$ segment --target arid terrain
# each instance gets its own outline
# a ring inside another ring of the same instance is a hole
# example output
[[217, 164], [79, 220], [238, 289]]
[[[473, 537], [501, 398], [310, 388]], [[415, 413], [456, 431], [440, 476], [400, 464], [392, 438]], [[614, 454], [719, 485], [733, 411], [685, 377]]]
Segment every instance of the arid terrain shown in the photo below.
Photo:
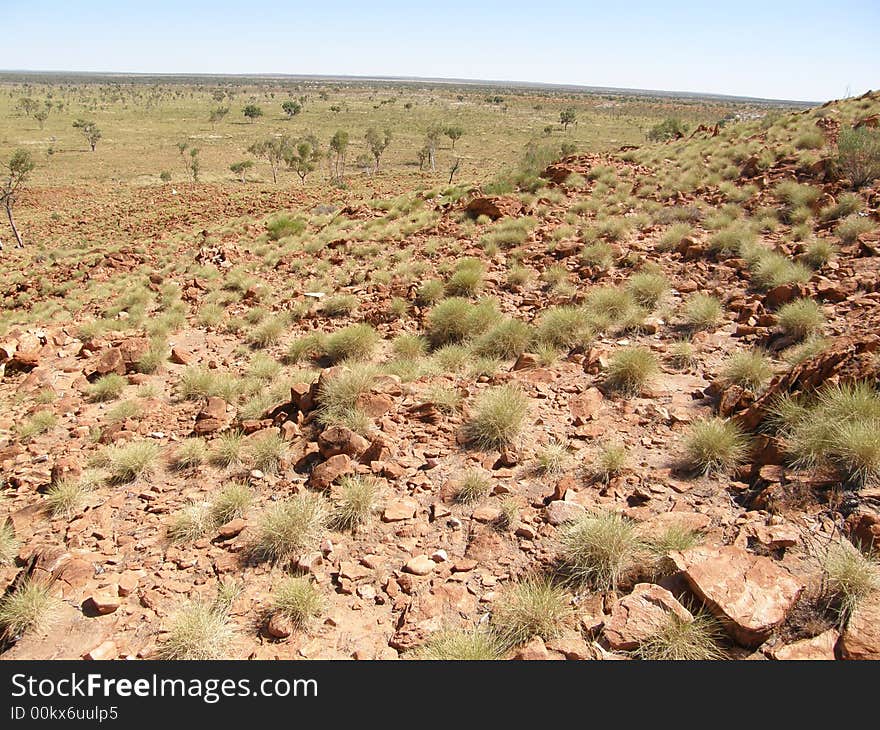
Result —
[[[880, 93], [813, 106], [536, 90], [321, 83], [224, 87], [17, 80], [0, 85], [0, 148], [3, 164], [21, 147], [37, 161], [13, 207], [23, 249], [4, 226], [0, 256], [0, 591], [0, 658], [519, 659], [880, 659], [880, 578], [873, 545], [880, 532]], [[302, 181], [295, 171], [297, 144], [312, 134], [323, 153]], [[275, 183], [268, 159], [248, 148], [263, 139], [287, 140]], [[336, 130], [350, 131], [344, 173], [329, 140]], [[92, 120], [104, 132], [90, 152], [76, 119]], [[369, 128], [391, 133], [379, 160], [365, 136]], [[302, 97], [301, 110], [284, 120], [281, 103]], [[266, 112], [251, 122], [241, 115], [248, 103]], [[248, 159], [242, 179], [228, 167]], [[231, 111], [210, 123], [218, 105]]]

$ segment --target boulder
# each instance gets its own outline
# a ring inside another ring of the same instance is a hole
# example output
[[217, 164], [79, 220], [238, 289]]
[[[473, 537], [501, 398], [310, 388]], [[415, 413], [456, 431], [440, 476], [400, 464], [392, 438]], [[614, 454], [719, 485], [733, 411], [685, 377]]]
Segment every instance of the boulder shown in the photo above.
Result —
[[775, 647], [767, 653], [772, 658], [778, 660], [835, 660], [835, 648], [840, 634], [832, 628], [814, 637], [797, 641], [790, 644]]
[[685, 551], [672, 551], [670, 556], [687, 581], [690, 587], [714, 614], [724, 622], [732, 638], [745, 647], [758, 646], [783, 622], [804, 589], [804, 584], [769, 558], [754, 555], [734, 546], [711, 547], [699, 546]]
[[842, 658], [856, 660], [880, 660], [880, 592], [875, 592], [859, 603], [851, 615], [839, 642], [839, 647]]
[[693, 615], [666, 589], [654, 584], [640, 583], [635, 586], [631, 594], [618, 601], [614, 607], [610, 618], [605, 624], [604, 635], [611, 649], [628, 651], [636, 649], [640, 644], [656, 635], [668, 619], [669, 614], [674, 614], [687, 623], [693, 621]]
[[516, 216], [521, 215], [524, 211], [524, 207], [521, 201], [514, 196], [481, 196], [473, 199], [466, 205], [465, 212], [475, 218], [484, 215], [494, 220], [507, 216]]

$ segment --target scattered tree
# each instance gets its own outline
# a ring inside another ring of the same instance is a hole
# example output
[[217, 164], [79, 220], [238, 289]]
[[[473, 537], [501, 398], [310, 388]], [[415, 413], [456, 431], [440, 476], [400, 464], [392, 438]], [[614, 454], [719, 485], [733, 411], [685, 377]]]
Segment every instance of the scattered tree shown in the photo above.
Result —
[[329, 145], [335, 156], [335, 179], [340, 182], [344, 179], [345, 156], [349, 141], [349, 136], [348, 132], [341, 130], [337, 130], [331, 139]]
[[239, 177], [240, 181], [245, 184], [246, 178], [247, 173], [254, 165], [253, 160], [244, 160], [232, 164], [229, 168], [232, 173]]
[[375, 169], [378, 170], [381, 156], [390, 143], [392, 136], [390, 130], [385, 129], [381, 135], [376, 129], [370, 127], [365, 134], [365, 139], [368, 147], [375, 161]]
[[33, 117], [38, 123], [41, 131], [44, 127], [45, 121], [47, 120], [49, 113], [48, 108], [44, 108], [38, 110], [34, 112]]
[[290, 149], [285, 161], [289, 169], [295, 172], [300, 178], [304, 185], [307, 175], [316, 169], [317, 162], [320, 158], [320, 152], [317, 139], [310, 135], [297, 141], [294, 147]]
[[428, 129], [426, 135], [426, 143], [424, 149], [427, 156], [427, 161], [432, 171], [436, 171], [436, 150], [440, 137], [445, 134], [445, 130], [442, 126], [436, 125], [431, 125]]
[[[14, 222], [13, 209], [16, 194], [26, 182], [28, 177], [35, 167], [35, 163], [30, 152], [23, 149], [18, 149], [13, 154], [6, 166], [8, 173], [0, 191], [0, 199], [5, 207], [10, 226], [17, 242], [17, 247], [23, 248], [23, 242]], [[0, 243], [0, 250], [2, 250], [2, 243]]]
[[362, 153], [356, 158], [355, 165], [368, 175], [374, 170], [373, 168], [374, 164], [373, 159], [369, 153]]
[[457, 140], [461, 138], [464, 134], [464, 130], [461, 126], [454, 125], [448, 126], [445, 130], [445, 135], [451, 140], [452, 144], [452, 148], [454, 151]]
[[97, 143], [100, 139], [102, 135], [101, 131], [94, 121], [81, 119], [77, 119], [72, 126], [81, 132], [90, 146], [91, 152], [95, 151]]
[[187, 161], [187, 168], [190, 175], [192, 176], [193, 182], [198, 182], [201, 168], [201, 164], [199, 156], [200, 150], [199, 148], [194, 147], [189, 150], [189, 158]]
[[252, 122], [263, 115], [262, 109], [258, 106], [254, 104], [248, 104], [243, 108], [243, 112], [244, 116]]
[[296, 101], [292, 100], [286, 100], [282, 105], [282, 109], [285, 113], [289, 119], [291, 119], [302, 111], [302, 104]]
[[567, 107], [560, 112], [560, 122], [566, 131], [569, 125], [576, 123], [576, 111], [574, 107]]
[[221, 106], [211, 110], [209, 116], [209, 120], [212, 126], [221, 121], [227, 116], [231, 108], [227, 106]]
[[18, 106], [26, 116], [30, 117], [40, 107], [37, 101], [30, 97], [23, 97], [18, 101]]
[[255, 156], [266, 160], [270, 165], [272, 172], [273, 183], [277, 183], [277, 175], [278, 167], [286, 160], [291, 143], [288, 137], [269, 137], [255, 143], [248, 148], [248, 152]]
[[454, 175], [459, 171], [461, 163], [461, 158], [456, 156], [455, 161], [450, 170], [448, 184], [451, 185], [453, 180]]
[[681, 138], [687, 132], [688, 126], [681, 120], [674, 117], [670, 117], [659, 123], [650, 129], [646, 136], [649, 141], [657, 142]]

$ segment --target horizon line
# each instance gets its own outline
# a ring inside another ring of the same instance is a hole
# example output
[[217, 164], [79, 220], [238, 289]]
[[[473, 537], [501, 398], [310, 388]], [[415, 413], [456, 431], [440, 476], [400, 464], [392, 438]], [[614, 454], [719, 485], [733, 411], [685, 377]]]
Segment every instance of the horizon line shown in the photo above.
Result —
[[675, 98], [684, 98], [732, 100], [770, 104], [818, 105], [830, 101], [767, 98], [710, 92], [701, 92], [586, 85], [568, 83], [446, 77], [430, 77], [391, 75], [321, 74], [263, 73], [160, 72], [138, 71], [86, 71], [22, 69], [0, 69], [0, 77], [7, 75], [58, 75], [133, 78], [137, 77], [176, 78], [224, 78], [266, 80], [291, 79], [333, 81], [355, 80], [360, 81], [381, 81], [413, 83], [461, 84], [492, 87], [549, 88], [565, 91], [626, 93], [643, 96], [652, 94]]

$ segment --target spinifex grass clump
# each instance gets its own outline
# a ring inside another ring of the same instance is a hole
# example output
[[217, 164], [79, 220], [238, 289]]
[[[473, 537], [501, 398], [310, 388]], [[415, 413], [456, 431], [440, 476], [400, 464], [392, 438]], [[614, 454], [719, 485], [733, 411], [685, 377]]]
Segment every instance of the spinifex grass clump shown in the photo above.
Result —
[[572, 615], [572, 610], [565, 592], [563, 588], [542, 577], [530, 577], [510, 585], [502, 590], [494, 602], [492, 622], [496, 634], [505, 647], [514, 647], [523, 644], [535, 636], [548, 640], [554, 639], [561, 634]]
[[796, 467], [806, 468], [826, 465], [835, 467], [845, 479], [858, 486], [877, 482], [880, 478], [880, 394], [870, 383], [859, 383], [827, 386], [811, 397], [783, 397], [774, 404], [774, 418], [787, 451]]
[[626, 395], [638, 395], [650, 384], [659, 372], [659, 368], [656, 357], [649, 349], [642, 347], [627, 347], [614, 354], [608, 364], [606, 375], [606, 382], [609, 387]]
[[561, 560], [563, 569], [575, 583], [588, 585], [597, 590], [615, 590], [624, 576], [630, 571], [641, 565], [647, 554], [646, 547], [633, 522], [618, 513], [608, 512], [598, 512], [583, 517], [567, 526], [561, 536]]
[[711, 417], [694, 423], [685, 438], [684, 445], [688, 464], [693, 469], [704, 474], [729, 471], [743, 463], [747, 457], [749, 448], [747, 436], [733, 422], [717, 417]]
[[513, 385], [503, 385], [486, 391], [477, 401], [474, 413], [467, 427], [467, 431], [470, 441], [481, 448], [503, 448], [511, 444], [519, 434], [528, 409], [528, 399], [520, 389]]

